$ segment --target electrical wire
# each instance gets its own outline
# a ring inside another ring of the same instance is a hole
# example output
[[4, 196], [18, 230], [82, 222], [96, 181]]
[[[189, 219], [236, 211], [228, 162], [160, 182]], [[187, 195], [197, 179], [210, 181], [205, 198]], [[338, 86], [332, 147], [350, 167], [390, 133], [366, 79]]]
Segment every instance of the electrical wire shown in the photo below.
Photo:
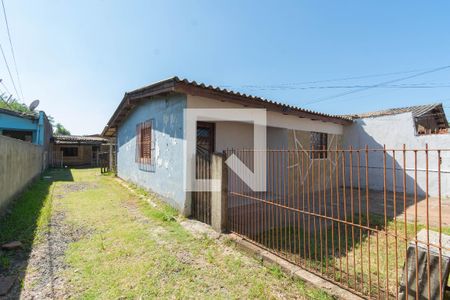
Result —
[[13, 78], [11, 73], [10, 68], [5, 55], [2, 45], [0, 43], [0, 50], [2, 54], [5, 64], [7, 68], [8, 73], [13, 85], [15, 91], [18, 98], [20, 98], [20, 96], [18, 92]]
[[11, 92], [10, 94], [9, 90], [4, 83], [2, 79], [0, 79], [0, 84], [3, 86], [7, 93], [11, 95]]
[[[366, 88], [371, 88], [373, 85], [338, 85], [334, 86], [317, 86], [295, 87], [287, 87], [259, 88], [256, 90], [298, 90], [321, 89], [343, 89]], [[380, 86], [376, 88], [390, 88], [421, 89], [445, 88], [449, 88], [450, 85], [446, 84], [428, 83], [419, 83], [415, 84], [413, 83], [411, 84], [385, 85]]]
[[417, 77], [436, 72], [441, 71], [445, 69], [449, 69], [450, 65], [440, 67], [408, 76], [391, 80], [382, 82], [364, 87], [338, 94], [321, 98], [320, 99], [303, 104], [303, 106], [305, 106], [319, 103], [327, 101], [344, 96], [355, 93], [361, 92], [366, 90], [375, 88], [401, 81]]
[[300, 85], [320, 83], [329, 82], [342, 81], [360, 79], [379, 77], [389, 76], [410, 73], [414, 73], [424, 71], [429, 69], [416, 69], [414, 70], [404, 71], [385, 73], [372, 74], [368, 75], [354, 76], [330, 79], [311, 81], [300, 82], [294, 83], [282, 83], [271, 85], [257, 85], [253, 84], [241, 85], [238, 87], [253, 88], [265, 88], [278, 87], [289, 86]]
[[1, 0], [2, 4], [3, 12], [4, 17], [7, 30], [8, 36], [9, 41], [12, 55], [15, 69], [18, 81], [19, 89], [20, 90], [22, 99], [24, 98], [21, 82], [18, 69], [13, 45], [11, 35], [5, 7], [4, 0]]

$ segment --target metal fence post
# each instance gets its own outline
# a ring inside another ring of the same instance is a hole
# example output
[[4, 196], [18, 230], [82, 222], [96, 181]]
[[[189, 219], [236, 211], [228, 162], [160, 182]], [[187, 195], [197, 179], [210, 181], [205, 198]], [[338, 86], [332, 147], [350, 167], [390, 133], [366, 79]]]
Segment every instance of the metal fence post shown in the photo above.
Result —
[[228, 195], [227, 176], [227, 168], [225, 162], [224, 155], [215, 153], [211, 155], [211, 179], [215, 179], [220, 181], [220, 191], [215, 191], [211, 192], [211, 224], [214, 230], [218, 232], [225, 232], [227, 228], [227, 199]]

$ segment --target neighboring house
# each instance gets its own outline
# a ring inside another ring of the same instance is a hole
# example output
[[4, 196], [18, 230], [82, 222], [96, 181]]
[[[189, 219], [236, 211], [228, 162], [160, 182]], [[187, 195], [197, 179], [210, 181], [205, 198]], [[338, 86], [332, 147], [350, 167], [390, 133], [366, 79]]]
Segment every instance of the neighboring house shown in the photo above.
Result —
[[72, 166], [99, 166], [99, 154], [102, 153], [109, 152], [109, 140], [98, 136], [76, 136], [72, 135], [68, 136], [62, 135], [54, 135], [52, 139], [52, 147], [51, 164], [53, 167]]
[[[126, 93], [101, 135], [108, 137], [115, 137], [117, 145], [117, 172], [118, 176], [160, 194], [183, 213], [189, 216], [191, 207], [190, 193], [185, 193], [183, 185], [185, 171], [183, 167], [183, 152], [185, 134], [184, 121], [184, 108], [263, 108], [267, 110], [267, 147], [273, 149], [305, 149], [318, 148], [335, 149], [341, 145], [344, 126], [352, 124], [350, 119], [306, 110], [256, 97], [173, 77], [127, 93]], [[237, 122], [198, 122], [196, 131], [197, 141], [195, 146], [198, 153], [211, 152], [221, 152], [227, 149], [248, 149], [253, 147], [253, 124]], [[326, 157], [318, 155], [311, 162], [318, 161]]]
[[42, 165], [44, 170], [48, 166], [50, 147], [50, 141], [53, 132], [52, 127], [44, 111], [29, 113], [24, 113], [6, 109], [0, 108], [0, 135], [6, 136], [35, 144], [35, 145], [42, 146], [43, 154], [43, 158]]
[[[439, 161], [435, 149], [450, 149], [450, 136], [448, 122], [442, 104], [437, 104], [423, 105], [350, 115], [354, 122], [351, 126], [347, 126], [344, 130], [344, 146], [359, 149], [364, 148], [367, 144], [370, 149], [382, 149], [385, 145], [387, 149], [402, 149], [404, 144], [409, 149], [425, 149], [426, 145], [433, 151], [429, 151], [428, 160], [428, 168], [430, 172], [428, 180], [428, 188], [430, 196], [437, 196], [439, 179], [437, 175], [438, 164], [440, 164], [441, 172], [441, 196], [450, 197], [450, 151], [442, 151]], [[418, 170], [417, 179], [418, 193], [422, 195], [426, 193], [426, 158], [424, 152], [418, 152], [417, 165]], [[413, 182], [415, 160], [413, 151], [407, 151], [405, 157], [407, 175], [412, 183], [407, 184], [407, 193], [414, 193], [414, 186]], [[387, 173], [387, 190], [393, 190], [392, 160], [392, 152], [388, 151], [387, 167], [391, 169]], [[383, 165], [383, 158], [381, 152], [380, 155], [372, 157], [369, 162], [370, 172], [376, 173], [378, 168]], [[398, 184], [402, 180], [403, 160], [402, 151], [396, 153], [397, 180]], [[383, 190], [383, 177], [381, 173], [376, 176], [371, 176], [370, 188], [379, 190]]]
[[0, 108], [0, 134], [6, 136], [14, 138], [33, 143], [34, 144], [44, 146], [47, 150], [52, 134], [52, 127], [45, 113], [41, 111], [34, 113], [26, 113], [18, 112], [6, 109]]

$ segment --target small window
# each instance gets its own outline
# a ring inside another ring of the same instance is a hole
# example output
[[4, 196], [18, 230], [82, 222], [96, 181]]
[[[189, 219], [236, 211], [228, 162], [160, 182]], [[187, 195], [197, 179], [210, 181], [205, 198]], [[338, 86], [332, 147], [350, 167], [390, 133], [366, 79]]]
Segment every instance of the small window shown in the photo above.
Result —
[[63, 156], [66, 157], [77, 157], [78, 155], [78, 147], [62, 147], [61, 150], [63, 152]]
[[328, 139], [328, 133], [311, 132], [311, 151], [311, 158], [314, 159], [322, 159], [327, 158], [327, 147], [328, 147], [327, 143]]
[[153, 157], [153, 151], [152, 125], [152, 121], [151, 120], [138, 124], [136, 128], [136, 162], [143, 164], [151, 164]]

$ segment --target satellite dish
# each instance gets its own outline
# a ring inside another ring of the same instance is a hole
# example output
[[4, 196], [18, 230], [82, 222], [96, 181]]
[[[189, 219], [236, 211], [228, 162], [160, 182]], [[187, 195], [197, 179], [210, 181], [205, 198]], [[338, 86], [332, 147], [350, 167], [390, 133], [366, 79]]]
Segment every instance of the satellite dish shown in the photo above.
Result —
[[34, 111], [38, 106], [40, 102], [39, 100], [35, 100], [29, 105], [29, 109], [32, 111]]

